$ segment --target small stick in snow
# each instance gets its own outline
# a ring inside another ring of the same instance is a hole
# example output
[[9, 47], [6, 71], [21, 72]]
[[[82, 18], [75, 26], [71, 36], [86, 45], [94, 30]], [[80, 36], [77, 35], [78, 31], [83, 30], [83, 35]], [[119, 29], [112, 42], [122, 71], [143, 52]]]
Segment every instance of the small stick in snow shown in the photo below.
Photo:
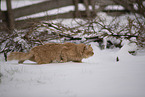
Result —
[[119, 61], [119, 57], [117, 55], [116, 61], [118, 62]]

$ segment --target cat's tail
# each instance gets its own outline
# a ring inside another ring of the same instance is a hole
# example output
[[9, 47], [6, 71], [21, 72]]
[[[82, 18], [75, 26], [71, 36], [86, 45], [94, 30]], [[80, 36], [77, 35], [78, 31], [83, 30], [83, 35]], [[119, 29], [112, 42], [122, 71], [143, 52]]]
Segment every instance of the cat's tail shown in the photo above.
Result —
[[19, 52], [12, 52], [8, 55], [7, 59], [8, 61], [13, 60], [19, 60], [19, 63], [22, 63], [26, 60], [28, 60], [33, 57], [33, 54], [29, 53]]

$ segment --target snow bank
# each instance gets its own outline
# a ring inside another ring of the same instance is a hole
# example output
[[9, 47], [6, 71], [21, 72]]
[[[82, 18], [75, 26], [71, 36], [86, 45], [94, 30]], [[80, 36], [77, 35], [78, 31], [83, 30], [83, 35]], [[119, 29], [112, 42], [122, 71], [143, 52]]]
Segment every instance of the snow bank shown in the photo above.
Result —
[[[0, 62], [1, 70], [3, 77], [1, 78], [0, 89], [0, 97], [145, 97], [145, 75], [144, 77], [145, 71], [145, 51], [143, 50], [140, 52], [135, 56], [130, 55], [126, 52], [128, 48], [129, 48], [127, 44], [121, 49], [109, 49], [101, 50], [98, 48], [98, 44], [95, 43], [91, 43], [92, 46], [94, 50], [95, 55], [92, 57], [83, 60], [83, 63], [76, 63], [72, 62], [62, 63], [55, 63], [39, 65], [30, 61], [27, 61], [23, 64], [19, 64], [19, 66], [16, 61], [6, 62], [2, 61]], [[120, 56], [120, 61], [116, 62], [115, 57], [117, 55], [121, 56], [122, 53], [127, 53], [123, 55], [122, 55], [122, 59]], [[138, 54], [141, 53], [143, 54]]]

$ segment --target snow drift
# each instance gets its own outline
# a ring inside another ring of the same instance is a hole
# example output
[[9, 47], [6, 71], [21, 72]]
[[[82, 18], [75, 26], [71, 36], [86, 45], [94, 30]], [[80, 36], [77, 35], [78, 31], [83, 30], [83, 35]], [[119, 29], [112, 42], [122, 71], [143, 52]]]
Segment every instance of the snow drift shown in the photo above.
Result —
[[[109, 49], [101, 50], [98, 48], [96, 43], [92, 43], [92, 46], [94, 50], [95, 54], [93, 57], [86, 59], [83, 60], [83, 63], [76, 63], [72, 62], [62, 63], [55, 63], [39, 65], [30, 61], [27, 61], [23, 64], [17, 64], [16, 61], [6, 62], [1, 61], [0, 65], [1, 67], [1, 71], [3, 75], [1, 79], [0, 88], [0, 97], [91, 97], [144, 97], [145, 95], [145, 91], [144, 93], [145, 87], [145, 75], [144, 77], [145, 71], [145, 54], [143, 50], [138, 51], [137, 55], [135, 56], [129, 54], [129, 53], [125, 52], [130, 46], [126, 44], [123, 49]], [[116, 56], [122, 56], [118, 62], [115, 61]]]

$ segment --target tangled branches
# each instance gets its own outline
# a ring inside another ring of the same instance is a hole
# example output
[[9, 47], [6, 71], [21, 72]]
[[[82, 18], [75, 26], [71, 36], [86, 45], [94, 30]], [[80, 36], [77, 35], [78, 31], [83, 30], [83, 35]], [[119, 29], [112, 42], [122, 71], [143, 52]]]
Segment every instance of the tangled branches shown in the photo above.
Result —
[[145, 19], [142, 17], [137, 16], [133, 18], [119, 17], [120, 18], [109, 17], [105, 18], [100, 16], [95, 19], [91, 20], [80, 20], [84, 22], [80, 23], [80, 21], [75, 21], [77, 22], [77, 26], [73, 27], [67, 26], [61, 23], [39, 22], [41, 23], [32, 26], [31, 28], [23, 30], [18, 31], [16, 30], [10, 35], [9, 35], [5, 33], [1, 33], [0, 42], [0, 49], [1, 49], [0, 53], [4, 53], [5, 59], [6, 57], [8, 52], [17, 51], [21, 51], [26, 52], [33, 47], [36, 46], [45, 44], [47, 42], [60, 42], [58, 43], [65, 42], [85, 43], [94, 42], [98, 42], [98, 43], [101, 49], [106, 48], [122, 47], [122, 42], [125, 38], [126, 39], [137, 44], [137, 45], [141, 47], [145, 47]]

